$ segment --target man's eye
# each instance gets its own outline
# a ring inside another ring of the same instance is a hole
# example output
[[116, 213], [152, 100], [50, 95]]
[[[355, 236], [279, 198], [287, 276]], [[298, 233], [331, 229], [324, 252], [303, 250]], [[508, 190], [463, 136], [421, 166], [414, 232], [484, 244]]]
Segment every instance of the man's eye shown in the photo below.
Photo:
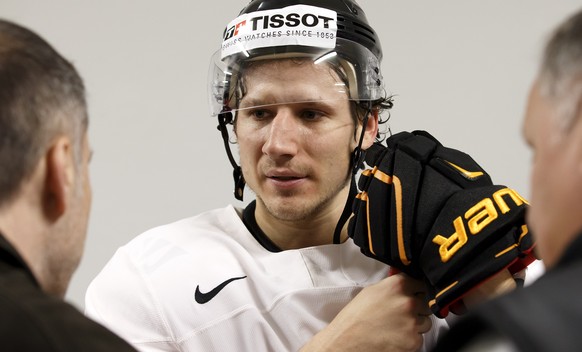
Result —
[[309, 110], [302, 112], [302, 117], [305, 119], [309, 120], [313, 120], [317, 119], [322, 116], [322, 113], [321, 113], [317, 111]]
[[268, 117], [268, 112], [264, 110], [255, 110], [251, 112], [251, 114], [252, 116], [258, 119], [264, 119]]

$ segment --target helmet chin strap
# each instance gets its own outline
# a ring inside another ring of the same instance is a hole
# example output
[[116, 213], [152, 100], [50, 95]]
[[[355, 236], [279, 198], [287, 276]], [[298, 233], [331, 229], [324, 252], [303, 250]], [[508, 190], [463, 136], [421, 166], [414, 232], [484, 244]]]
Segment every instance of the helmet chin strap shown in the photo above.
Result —
[[232, 154], [229, 143], [229, 136], [227, 126], [227, 124], [233, 121], [233, 113], [225, 108], [218, 116], [218, 120], [219, 124], [216, 128], [220, 131], [228, 158], [230, 162], [233, 167], [233, 175], [235, 187], [234, 188], [234, 195], [237, 200], [242, 201], [244, 192], [245, 182], [242, 172], [241, 168], [236, 162]]
[[337, 244], [341, 243], [341, 233], [344, 226], [351, 216], [352, 214], [352, 205], [358, 191], [357, 189], [355, 177], [361, 166], [365, 156], [365, 151], [361, 148], [365, 134], [367, 122], [372, 111], [372, 103], [368, 101], [368, 105], [366, 109], [366, 113], [362, 121], [362, 129], [357, 146], [352, 153], [350, 169], [351, 169], [349, 193], [342, 213], [335, 228], [333, 236], [333, 243]]

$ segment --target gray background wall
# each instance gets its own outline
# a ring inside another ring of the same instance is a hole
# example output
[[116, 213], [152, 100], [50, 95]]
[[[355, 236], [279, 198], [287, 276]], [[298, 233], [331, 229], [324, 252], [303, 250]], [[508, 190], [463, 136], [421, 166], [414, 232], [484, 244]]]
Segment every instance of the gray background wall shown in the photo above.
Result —
[[[209, 116], [206, 93], [209, 56], [218, 48], [223, 28], [245, 4], [246, 0], [187, 1], [119, 0], [36, 0], [0, 0], [0, 17], [18, 22], [40, 33], [78, 67], [87, 84], [91, 116], [90, 136], [95, 154], [91, 165], [94, 199], [85, 256], [69, 290], [68, 299], [82, 309], [86, 286], [119, 247], [146, 229], [230, 203], [240, 204], [232, 196], [231, 168], [224, 154], [215, 119]], [[569, 13], [582, 7], [579, 0], [453, 0], [429, 1], [359, 0], [373, 26], [380, 34], [384, 52], [383, 71], [389, 92], [397, 96], [390, 123], [392, 131], [427, 129], [447, 145], [467, 151], [491, 174], [496, 182], [510, 185], [529, 196], [529, 153], [521, 139], [521, 123], [527, 91], [536, 71], [541, 48], [550, 30]]]

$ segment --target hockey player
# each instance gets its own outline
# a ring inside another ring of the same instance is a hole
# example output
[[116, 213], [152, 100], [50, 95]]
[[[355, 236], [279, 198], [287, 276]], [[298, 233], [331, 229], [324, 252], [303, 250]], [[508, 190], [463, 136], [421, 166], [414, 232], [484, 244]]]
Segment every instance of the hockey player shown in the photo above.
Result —
[[[377, 239], [393, 238], [390, 231], [357, 232], [378, 219], [390, 218], [390, 209], [378, 208], [380, 216], [373, 220], [365, 210], [366, 196], [359, 194], [359, 207], [350, 232], [346, 226], [356, 194], [355, 174], [364, 164], [364, 152], [384, 137], [379, 127], [386, 118], [381, 114], [392, 106], [391, 97], [386, 95], [380, 67], [382, 53], [379, 38], [368, 22], [363, 10], [352, 0], [256, 0], [249, 3], [225, 28], [221, 49], [213, 56], [209, 83], [212, 112], [216, 116], [229, 160], [233, 167], [235, 197], [242, 201], [246, 184], [256, 197], [245, 209], [229, 206], [147, 231], [120, 249], [88, 288], [86, 303], [87, 314], [108, 326], [141, 350], [220, 351], [413, 351], [430, 348], [446, 325], [445, 319], [434, 319], [432, 311], [444, 315], [470, 288], [498, 272], [503, 276], [473, 290], [480, 297], [514, 288], [516, 283], [503, 269], [522, 251], [510, 250], [484, 277], [481, 270], [463, 271], [463, 262], [453, 261], [463, 282], [452, 289], [444, 286], [432, 306], [427, 305], [426, 295], [437, 292], [415, 271], [387, 276], [390, 258], [377, 251]], [[525, 205], [518, 195], [510, 212], [489, 226], [485, 212], [477, 211], [469, 226], [507, 240], [513, 250], [514, 219], [522, 220]], [[466, 212], [465, 205], [474, 200], [463, 193], [453, 209], [445, 207], [448, 194], [464, 190], [464, 182], [441, 188], [424, 187], [429, 200], [416, 207], [410, 191], [398, 199], [412, 200], [412, 207], [427, 215], [443, 208]], [[481, 169], [466, 185], [488, 186], [485, 191], [506, 192], [504, 188], [490, 187], [490, 180]], [[419, 263], [420, 267], [439, 257], [425, 232], [402, 246], [403, 252], [412, 244], [428, 242], [435, 255]], [[424, 134], [415, 134], [408, 152], [426, 141], [438, 151], [450, 152]], [[480, 248], [473, 238], [483, 239], [485, 235], [470, 238], [461, 257], [469, 260]], [[465, 179], [469, 171], [442, 162], [446, 174]], [[406, 216], [406, 221], [432, 223], [432, 216]], [[392, 176], [376, 172], [374, 178], [391, 185]], [[444, 215], [436, 222], [449, 226], [454, 222]], [[383, 154], [379, 166], [391, 163], [390, 154]], [[448, 239], [439, 235], [440, 246], [448, 251]], [[496, 192], [498, 204], [505, 204], [502, 195]], [[440, 272], [446, 266], [428, 266]], [[494, 260], [478, 256], [489, 264]], [[435, 286], [448, 282], [447, 276]], [[414, 176], [402, 180], [409, 184]], [[382, 194], [368, 194], [374, 199]]]
[[[147, 231], [120, 249], [89, 287], [86, 299], [87, 314], [114, 330], [141, 350], [222, 351], [284, 351], [337, 349], [378, 350], [415, 350], [432, 344], [444, 323], [442, 319], [434, 326], [424, 299], [424, 284], [403, 274], [387, 277], [386, 265], [362, 255], [339, 222], [351, 189], [352, 170], [359, 161], [360, 150], [368, 148], [379, 135], [380, 113], [391, 106], [390, 96], [386, 96], [380, 66], [382, 52], [379, 40], [361, 8], [352, 0], [286, 1], [253, 0], [226, 28], [223, 43], [213, 59], [210, 96], [234, 171], [236, 198], [242, 199], [245, 182], [257, 198], [244, 209], [229, 206]], [[235, 139], [238, 156], [230, 150]]]

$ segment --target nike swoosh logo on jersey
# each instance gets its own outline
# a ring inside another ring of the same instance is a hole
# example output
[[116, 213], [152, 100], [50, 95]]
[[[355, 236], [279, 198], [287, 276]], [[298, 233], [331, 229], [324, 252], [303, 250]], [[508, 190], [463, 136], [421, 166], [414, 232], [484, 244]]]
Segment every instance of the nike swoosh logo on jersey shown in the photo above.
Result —
[[222, 283], [209, 291], [204, 293], [200, 291], [199, 285], [197, 285], [195, 292], [195, 301], [200, 304], [204, 304], [208, 302], [214, 298], [217, 294], [229, 284], [234, 281], [244, 279], [248, 276], [243, 276], [241, 277], [235, 277], [227, 280]]
[[446, 162], [460, 173], [466, 178], [470, 180], [474, 180], [483, 175], [484, 173], [480, 171], [468, 171], [453, 163], [445, 160]]

